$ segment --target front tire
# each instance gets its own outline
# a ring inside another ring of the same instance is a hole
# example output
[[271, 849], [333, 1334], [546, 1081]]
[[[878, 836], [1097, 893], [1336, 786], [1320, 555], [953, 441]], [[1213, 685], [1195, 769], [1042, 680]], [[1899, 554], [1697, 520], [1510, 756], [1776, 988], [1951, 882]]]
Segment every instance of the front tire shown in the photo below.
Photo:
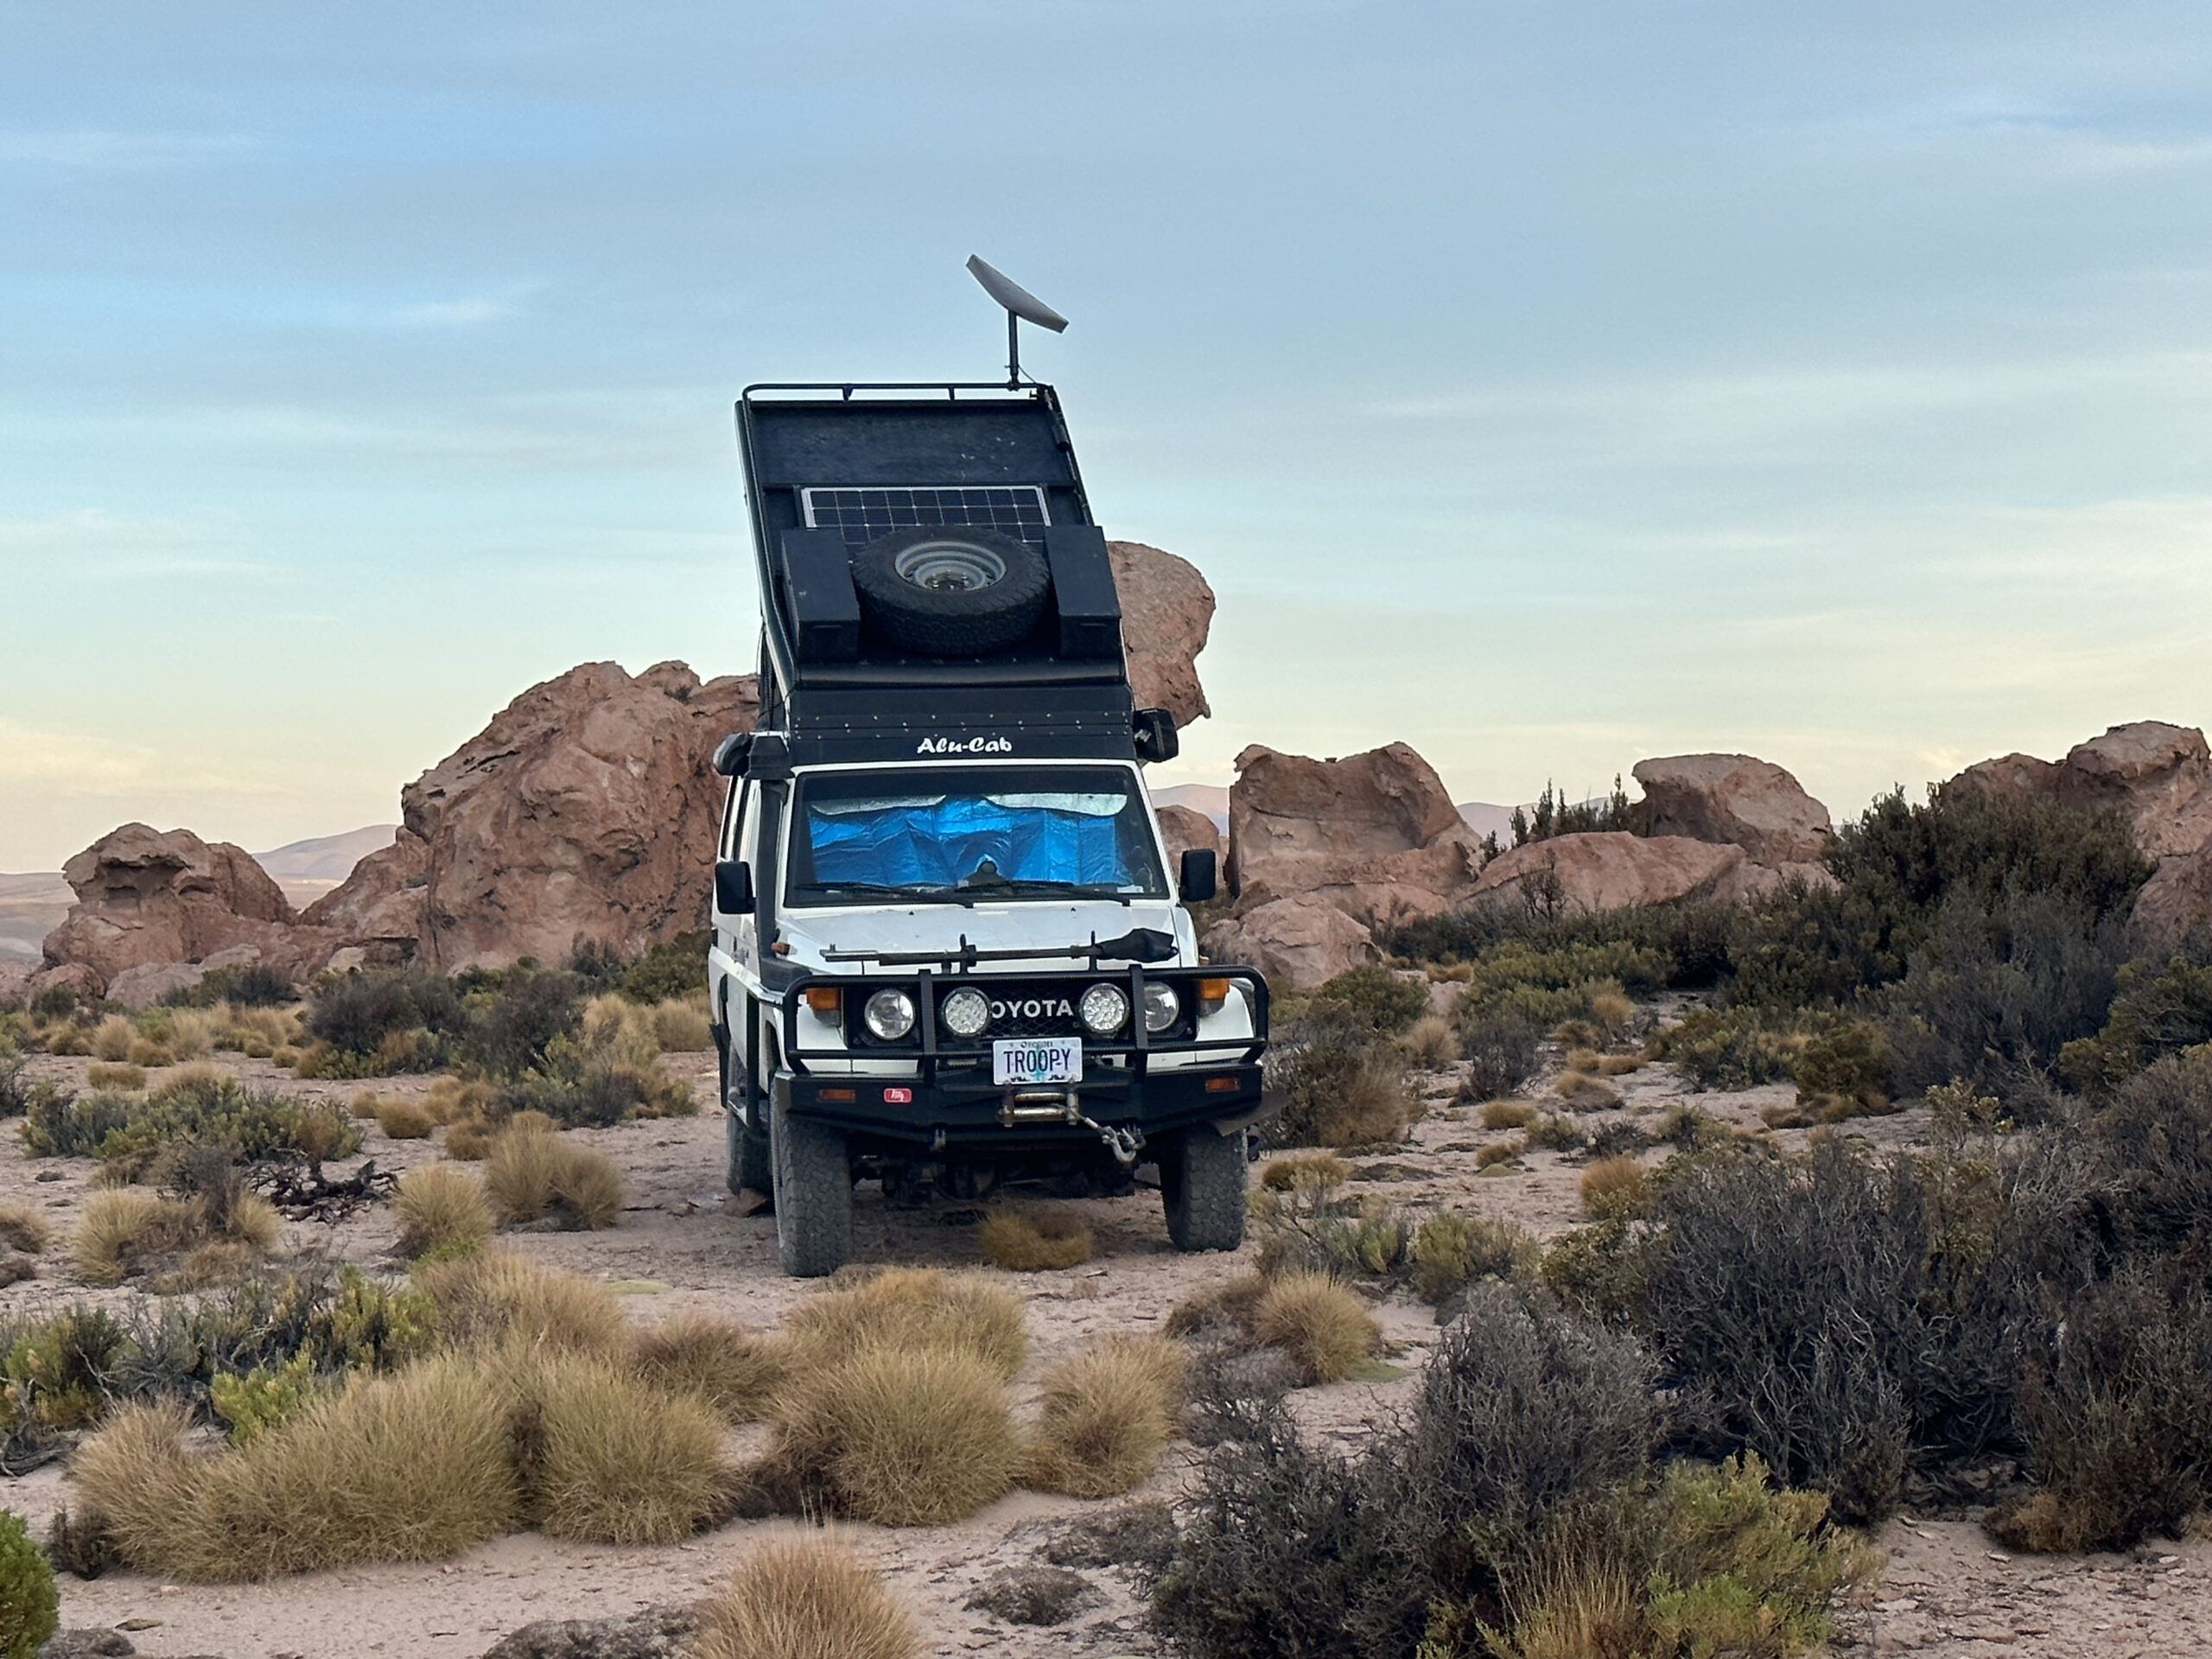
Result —
[[1248, 1164], [1243, 1131], [1224, 1135], [1202, 1124], [1185, 1132], [1159, 1162], [1167, 1229], [1173, 1248], [1181, 1252], [1234, 1250], [1242, 1244], [1245, 1230]]
[[833, 1273], [850, 1257], [852, 1244], [852, 1178], [844, 1135], [836, 1130], [792, 1115], [780, 1100], [772, 1109], [769, 1147], [773, 1171], [773, 1198], [780, 1263], [787, 1276], [817, 1277]]

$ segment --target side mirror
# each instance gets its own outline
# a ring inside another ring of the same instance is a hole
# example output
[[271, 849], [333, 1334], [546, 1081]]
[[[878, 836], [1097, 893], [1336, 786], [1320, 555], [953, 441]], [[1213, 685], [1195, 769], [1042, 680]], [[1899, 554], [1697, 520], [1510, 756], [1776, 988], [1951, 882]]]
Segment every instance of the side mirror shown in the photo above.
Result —
[[1159, 763], [1174, 760], [1179, 753], [1179, 740], [1173, 714], [1163, 709], [1136, 709], [1132, 715], [1133, 744], [1138, 759], [1145, 763]]
[[716, 862], [715, 873], [715, 906], [718, 912], [728, 915], [747, 914], [755, 910], [755, 898], [749, 865], [742, 860], [723, 860]]
[[725, 737], [716, 747], [712, 760], [713, 770], [722, 777], [735, 777], [743, 773], [753, 742], [753, 733], [734, 733]]
[[1181, 899], [1186, 903], [1204, 903], [1215, 899], [1217, 890], [1217, 863], [1216, 852], [1211, 849], [1197, 848], [1185, 850], [1180, 855], [1179, 884]]

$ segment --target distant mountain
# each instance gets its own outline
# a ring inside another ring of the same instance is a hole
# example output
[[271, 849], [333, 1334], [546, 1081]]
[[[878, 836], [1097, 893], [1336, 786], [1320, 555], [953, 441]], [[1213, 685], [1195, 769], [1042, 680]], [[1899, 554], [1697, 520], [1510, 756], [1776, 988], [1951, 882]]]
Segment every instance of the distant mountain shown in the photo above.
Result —
[[41, 945], [46, 934], [63, 920], [74, 897], [58, 872], [12, 874], [0, 874], [0, 962], [39, 962], [41, 958]]
[[281, 881], [321, 881], [334, 884], [344, 880], [362, 857], [391, 845], [399, 826], [380, 823], [336, 835], [298, 841], [270, 851], [255, 854], [254, 857], [271, 876]]
[[1212, 820], [1217, 828], [1225, 833], [1228, 826], [1229, 789], [1224, 785], [1185, 785], [1154, 791], [1153, 798], [1156, 805], [1177, 805], [1198, 811]]
[[1495, 835], [1503, 846], [1510, 846], [1512, 838], [1511, 823], [1512, 807], [1479, 802], [1457, 804], [1459, 813], [1478, 836]]

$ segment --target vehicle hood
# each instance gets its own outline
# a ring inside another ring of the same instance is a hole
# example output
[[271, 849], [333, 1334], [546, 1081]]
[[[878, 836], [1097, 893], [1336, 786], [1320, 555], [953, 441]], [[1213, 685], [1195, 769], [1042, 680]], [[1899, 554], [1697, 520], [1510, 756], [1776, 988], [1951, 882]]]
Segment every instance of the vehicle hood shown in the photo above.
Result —
[[[1194, 941], [1187, 915], [1168, 900], [1127, 904], [1084, 899], [1063, 903], [1034, 900], [1017, 903], [787, 909], [777, 914], [778, 936], [791, 947], [786, 961], [811, 971], [855, 974], [870, 971], [873, 963], [824, 961], [825, 950], [874, 950], [896, 953], [925, 950], [957, 951], [963, 938], [984, 951], [1029, 948], [1052, 951], [1120, 936], [1136, 927], [1158, 930], [1177, 939], [1178, 963], [1195, 962]], [[1011, 959], [979, 965], [978, 971], [1006, 973], [1077, 967], [1081, 963], [1062, 958]]]

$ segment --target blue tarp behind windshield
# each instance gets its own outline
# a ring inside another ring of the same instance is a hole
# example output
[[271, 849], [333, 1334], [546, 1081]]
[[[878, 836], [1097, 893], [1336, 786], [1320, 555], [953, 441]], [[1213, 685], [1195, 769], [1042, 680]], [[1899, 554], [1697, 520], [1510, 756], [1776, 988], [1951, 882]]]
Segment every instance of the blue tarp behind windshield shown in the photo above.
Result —
[[924, 887], [950, 886], [973, 874], [986, 859], [1007, 879], [1122, 885], [1133, 880], [1120, 850], [1114, 817], [1038, 808], [1002, 806], [988, 799], [953, 798], [933, 804], [901, 804], [879, 808], [841, 807], [834, 812], [809, 810], [807, 827], [813, 854], [813, 881], [825, 885], [848, 881]]

